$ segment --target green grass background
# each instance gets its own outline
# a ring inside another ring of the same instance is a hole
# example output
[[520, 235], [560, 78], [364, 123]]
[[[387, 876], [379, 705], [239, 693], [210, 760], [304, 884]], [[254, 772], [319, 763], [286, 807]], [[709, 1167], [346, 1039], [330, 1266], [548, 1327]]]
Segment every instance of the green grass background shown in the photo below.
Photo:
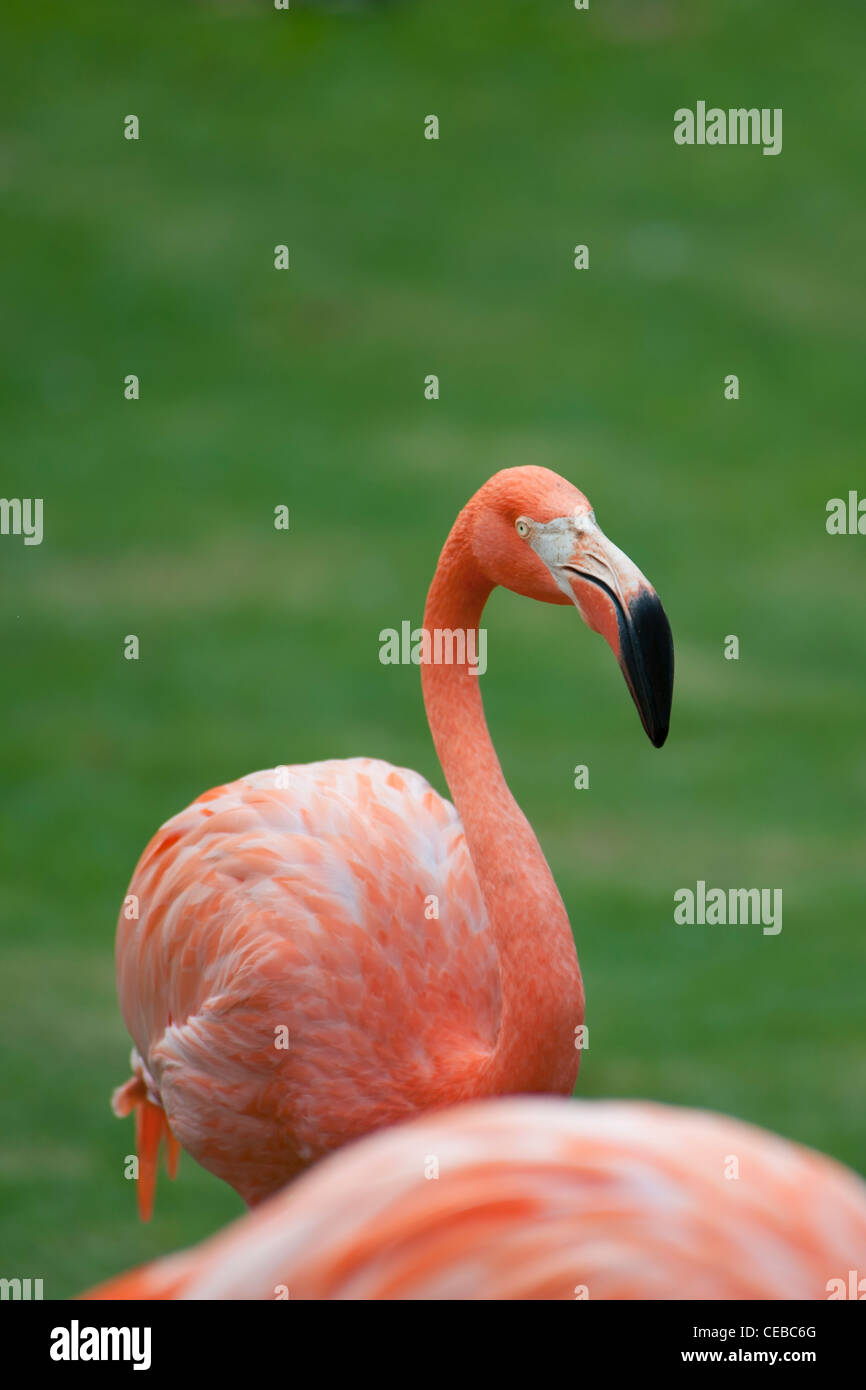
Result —
[[[141, 1228], [121, 1165], [133, 1134], [108, 1111], [109, 1091], [127, 1076], [128, 1045], [113, 985], [113, 926], [135, 859], [156, 827], [205, 788], [266, 765], [366, 753], [418, 768], [445, 790], [425, 724], [417, 670], [380, 666], [378, 629], [419, 617], [439, 547], [459, 506], [496, 468], [532, 462], [558, 470], [587, 492], [604, 527], [657, 584], [676, 634], [677, 680], [671, 738], [661, 753], [649, 747], [614, 662], [573, 614], [497, 592], [489, 607], [488, 718], [506, 773], [550, 860], [571, 915], [587, 986], [590, 1035], [579, 1094], [650, 1097], [737, 1113], [864, 1167], [863, 805], [866, 788], [863, 538], [826, 535], [826, 500], [866, 484], [862, 463], [864, 336], [862, 60], [866, 21], [861, 4], [593, 0], [587, 15], [568, 4], [443, 0], [337, 13], [267, 4], [18, 4], [2, 20], [0, 175], [3, 202], [2, 495], [45, 497], [43, 546], [0, 538], [2, 683], [0, 1275], [44, 1277], [46, 1296], [67, 1296], [116, 1270], [205, 1236], [242, 1209], [237, 1196], [184, 1157], [178, 1183], [161, 1182], [153, 1225]], [[697, 102], [784, 108], [784, 150], [676, 148], [672, 112]], [[701, 877], [713, 885], [782, 887], [785, 929], [675, 927], [672, 893]], [[291, 533], [273, 531], [276, 504], [292, 508]], [[141, 375], [141, 401], [122, 399], [126, 373]], [[590, 244], [590, 271], [571, 268], [576, 242]], [[291, 271], [273, 270], [273, 246], [291, 246]], [[572, 789], [575, 763], [590, 764], [590, 790]], [[740, 402], [722, 399], [726, 373], [740, 375]], [[426, 373], [440, 374], [441, 400], [423, 400]], [[141, 638], [139, 663], [121, 657], [126, 633]], [[128, 112], [142, 121], [138, 144], [121, 138]], [[421, 138], [429, 112], [441, 117], [439, 143]], [[740, 662], [722, 659], [726, 634], [740, 636]]]

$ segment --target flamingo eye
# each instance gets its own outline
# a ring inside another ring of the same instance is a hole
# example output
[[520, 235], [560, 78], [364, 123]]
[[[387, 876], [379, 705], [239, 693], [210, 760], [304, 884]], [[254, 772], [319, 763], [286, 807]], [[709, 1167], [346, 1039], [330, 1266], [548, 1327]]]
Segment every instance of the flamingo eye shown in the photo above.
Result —
[[518, 535], [524, 538], [528, 536], [530, 528], [529, 529], [529, 524], [524, 518], [519, 518], [515, 523], [515, 527]]

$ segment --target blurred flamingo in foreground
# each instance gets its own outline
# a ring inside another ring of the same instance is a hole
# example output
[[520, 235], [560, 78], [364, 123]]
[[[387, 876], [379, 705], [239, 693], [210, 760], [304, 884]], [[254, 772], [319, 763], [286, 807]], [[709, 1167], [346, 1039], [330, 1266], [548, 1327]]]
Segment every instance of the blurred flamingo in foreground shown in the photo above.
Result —
[[[585, 1015], [582, 982], [567, 915], [540, 846], [506, 784], [486, 726], [477, 674], [457, 645], [452, 663], [421, 665], [427, 719], [457, 811], [416, 773], [363, 757], [262, 771], [207, 792], [162, 827], [139, 860], [118, 925], [116, 952], [120, 1007], [135, 1044], [132, 1080], [114, 1094], [116, 1113], [136, 1112], [140, 1161], [139, 1200], [142, 1216], [150, 1215], [159, 1138], [166, 1133], [254, 1205], [312, 1161], [371, 1130], [465, 1099], [517, 1092], [571, 1092], [579, 1068], [575, 1034]], [[589, 628], [603, 635], [615, 654], [650, 740], [659, 747], [667, 735], [673, 676], [671, 633], [660, 602], [640, 572], [603, 534], [584, 494], [546, 468], [524, 467], [498, 472], [464, 506], [444, 546], [429, 593], [423, 626], [430, 634], [476, 634], [487, 597], [497, 584], [542, 602], [575, 605]], [[551, 678], [561, 680], [561, 657], [553, 652]]]
[[645, 1103], [514, 1098], [468, 1104], [404, 1124], [348, 1147], [206, 1243], [104, 1284], [88, 1297], [108, 1299], [610, 1299], [821, 1299], [866, 1261], [866, 1183], [832, 1160], [754, 1127], [718, 1115]]

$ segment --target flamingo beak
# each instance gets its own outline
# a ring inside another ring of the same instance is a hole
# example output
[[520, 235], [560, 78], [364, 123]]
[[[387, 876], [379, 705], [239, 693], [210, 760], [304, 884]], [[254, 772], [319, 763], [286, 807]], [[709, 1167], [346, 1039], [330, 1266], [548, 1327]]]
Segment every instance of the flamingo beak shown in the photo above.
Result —
[[674, 657], [670, 625], [656, 592], [630, 559], [604, 535], [591, 512], [558, 518], [544, 525], [522, 517], [529, 529], [528, 542], [548, 567], [558, 586], [572, 601], [589, 627], [604, 637], [616, 657], [648, 737], [655, 747], [661, 747], [668, 736], [673, 689]]
[[581, 535], [572, 557], [560, 569], [571, 597], [588, 626], [605, 638], [618, 662], [647, 735], [654, 746], [660, 749], [668, 735], [673, 689], [674, 659], [671, 628], [658, 595], [635, 565], [593, 522]]

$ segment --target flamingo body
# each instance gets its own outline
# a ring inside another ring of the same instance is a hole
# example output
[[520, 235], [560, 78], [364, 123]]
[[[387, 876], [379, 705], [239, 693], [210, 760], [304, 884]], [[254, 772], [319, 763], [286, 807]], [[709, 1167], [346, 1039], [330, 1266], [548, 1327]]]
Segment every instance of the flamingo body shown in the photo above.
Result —
[[116, 958], [121, 1009], [135, 1043], [132, 1080], [114, 1094], [116, 1113], [136, 1112], [141, 1164], [139, 1210], [149, 1216], [160, 1139], [179, 1142], [253, 1205], [328, 1151], [381, 1126], [465, 1099], [512, 1093], [570, 1093], [577, 1077], [584, 996], [571, 926], [543, 851], [506, 784], [484, 717], [477, 670], [467, 662], [488, 596], [498, 584], [546, 604], [573, 604], [589, 627], [604, 637], [620, 665], [648, 736], [658, 748], [667, 736], [673, 680], [672, 636], [659, 599], [639, 570], [601, 531], [587, 499], [567, 481], [540, 467], [507, 469], [488, 480], [460, 512], [440, 556], [425, 608], [424, 632], [465, 636], [462, 656], [420, 664], [426, 713], [454, 806], [440, 798], [420, 776], [368, 758], [291, 767], [284, 787], [276, 769], [209, 791], [162, 828], [139, 861], [118, 926]]
[[499, 982], [496, 950], [457, 813], [419, 774], [372, 759], [357, 758], [262, 771], [206, 793], [165, 824], [146, 848], [129, 887], [141, 905], [138, 920], [120, 917], [117, 941], [118, 983], [122, 1011], [138, 1053], [135, 1066], [179, 1142], [252, 1203], [333, 1147], [420, 1110], [476, 1093], [499, 1028]]
[[866, 1186], [857, 1176], [826, 1157], [726, 1116], [647, 1103], [536, 1098], [491, 1099], [426, 1116], [350, 1145], [205, 1244], [113, 1281], [92, 1294], [98, 1298], [442, 1300], [509, 1299], [822, 1299], [866, 1259]]

